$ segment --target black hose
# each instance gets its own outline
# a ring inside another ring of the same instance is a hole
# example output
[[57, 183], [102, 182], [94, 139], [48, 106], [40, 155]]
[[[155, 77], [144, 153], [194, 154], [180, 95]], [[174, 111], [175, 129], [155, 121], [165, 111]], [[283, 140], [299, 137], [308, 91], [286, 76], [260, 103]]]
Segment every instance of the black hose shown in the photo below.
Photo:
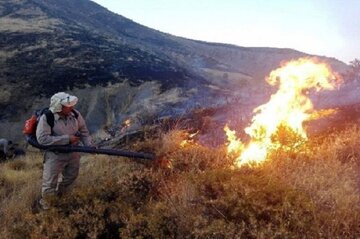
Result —
[[137, 158], [153, 160], [155, 159], [155, 155], [148, 153], [142, 153], [129, 151], [110, 149], [101, 149], [93, 147], [82, 146], [64, 145], [51, 145], [47, 146], [39, 144], [35, 137], [33, 136], [26, 136], [26, 141], [31, 145], [39, 149], [44, 150], [53, 151], [61, 153], [80, 152], [96, 154], [100, 154], [113, 155], [126, 157], [133, 158]]

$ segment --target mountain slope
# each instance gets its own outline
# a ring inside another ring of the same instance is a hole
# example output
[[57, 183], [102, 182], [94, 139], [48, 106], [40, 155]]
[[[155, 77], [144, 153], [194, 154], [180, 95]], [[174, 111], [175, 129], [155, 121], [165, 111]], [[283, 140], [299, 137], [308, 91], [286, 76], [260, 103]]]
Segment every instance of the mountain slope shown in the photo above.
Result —
[[[119, 15], [113, 13], [95, 3], [88, 0], [9, 0], [0, 2], [0, 98], [0, 126], [5, 136], [17, 137], [20, 133], [18, 129], [29, 112], [48, 103], [48, 97], [59, 91], [72, 91], [85, 97], [79, 106], [88, 118], [96, 118], [96, 124], [90, 127], [95, 131], [105, 125], [117, 124], [128, 117], [148, 117], [183, 111], [190, 108], [201, 105], [223, 104], [226, 97], [235, 95], [241, 100], [246, 100], [249, 94], [263, 94], [266, 88], [263, 78], [271, 70], [279, 66], [281, 61], [309, 55], [290, 49], [260, 48], [246, 48], [222, 44], [201, 42], [174, 36], [145, 27]], [[348, 66], [332, 58], [321, 58], [341, 71], [345, 71]], [[128, 96], [129, 103], [124, 104], [117, 94], [124, 94]], [[101, 99], [90, 107], [88, 97]], [[138, 102], [149, 102], [148, 107], [142, 110]], [[128, 90], [132, 94], [124, 93], [124, 89]], [[147, 116], [142, 112], [148, 112]]]
[[[109, 82], [119, 82], [128, 79], [134, 84], [149, 80], [158, 80], [162, 82], [162, 86], [170, 86], [181, 85], [182, 80], [190, 76], [182, 67], [159, 55], [110, 39], [105, 36], [100, 35], [79, 23], [75, 22], [57, 10], [58, 5], [48, 6], [49, 2], [25, 1], [25, 3], [14, 4], [4, 3], [2, 7], [1, 27], [0, 36], [2, 48], [2, 56], [0, 78], [4, 90], [10, 93], [11, 97], [1, 105], [8, 111], [7, 107], [9, 102], [15, 102], [19, 94], [28, 97], [36, 95], [49, 96], [57, 91], [83, 87], [86, 84], [94, 85], [101, 84], [105, 85]], [[18, 88], [15, 94], [13, 88]]]

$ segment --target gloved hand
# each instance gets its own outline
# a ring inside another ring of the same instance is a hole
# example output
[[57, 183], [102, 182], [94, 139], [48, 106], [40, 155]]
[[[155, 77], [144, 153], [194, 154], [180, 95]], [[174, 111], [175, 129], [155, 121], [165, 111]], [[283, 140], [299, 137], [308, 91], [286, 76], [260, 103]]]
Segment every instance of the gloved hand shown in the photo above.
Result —
[[70, 135], [70, 139], [69, 137], [70, 141], [71, 146], [72, 145], [76, 145], [79, 141], [80, 139], [81, 138], [74, 135]]

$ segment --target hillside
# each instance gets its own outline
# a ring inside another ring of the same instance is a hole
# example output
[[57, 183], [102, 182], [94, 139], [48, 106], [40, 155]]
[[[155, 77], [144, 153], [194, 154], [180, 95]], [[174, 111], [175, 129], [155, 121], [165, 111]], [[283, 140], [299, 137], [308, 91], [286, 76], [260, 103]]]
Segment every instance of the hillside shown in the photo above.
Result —
[[[222, 44], [196, 41], [173, 36], [138, 24], [122, 16], [115, 14], [88, 0], [27, 0], [21, 1], [9, 0], [0, 2], [0, 100], [0, 122], [1, 136], [20, 140], [22, 123], [32, 111], [47, 105], [49, 96], [58, 91], [68, 91], [80, 96], [79, 107], [89, 121], [91, 132], [103, 135], [105, 128], [112, 128], [130, 117], [134, 122], [138, 119], [147, 119], [180, 115], [193, 108], [223, 106], [231, 99], [246, 103], [250, 108], [262, 101], [268, 94], [268, 88], [264, 82], [264, 77], [282, 61], [309, 55], [290, 49], [262, 48], [248, 48]], [[345, 72], [348, 66], [333, 58], [320, 57], [324, 61], [328, 62], [338, 71]]]

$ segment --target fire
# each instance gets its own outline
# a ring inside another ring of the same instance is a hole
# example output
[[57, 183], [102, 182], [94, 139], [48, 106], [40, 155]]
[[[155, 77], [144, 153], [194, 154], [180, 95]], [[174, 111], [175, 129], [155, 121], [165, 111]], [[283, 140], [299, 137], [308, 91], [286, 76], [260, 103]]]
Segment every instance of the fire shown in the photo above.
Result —
[[125, 127], [129, 127], [131, 125], [131, 121], [132, 120], [128, 119], [126, 120], [125, 120], [123, 124], [124, 124]]
[[121, 125], [121, 129], [120, 132], [123, 133], [125, 133], [127, 129], [131, 126], [131, 119], [129, 119], [125, 120]]
[[242, 151], [244, 146], [240, 140], [236, 138], [236, 132], [229, 129], [228, 125], [225, 125], [224, 130], [226, 133], [229, 143], [227, 149], [228, 154], [238, 154]]
[[238, 166], [258, 164], [264, 162], [267, 158], [269, 151], [280, 147], [279, 143], [274, 142], [273, 137], [282, 126], [294, 132], [300, 137], [306, 141], [307, 135], [303, 127], [304, 122], [324, 115], [331, 114], [332, 110], [316, 113], [313, 108], [313, 104], [307, 95], [310, 89], [315, 89], [316, 91], [325, 90], [334, 90], [337, 76], [325, 63], [317, 63], [314, 59], [300, 58], [300, 59], [289, 62], [276, 70], [272, 71], [266, 80], [271, 85], [278, 86], [278, 91], [272, 95], [268, 102], [254, 109], [254, 115], [251, 121], [251, 125], [245, 129], [245, 133], [249, 135], [251, 139], [245, 146], [236, 136], [235, 132], [230, 130], [226, 125], [224, 129], [228, 138], [228, 153], [237, 153], [238, 156], [236, 162]]
[[200, 132], [198, 131], [192, 134], [188, 133], [189, 132], [184, 132], [183, 138], [184, 137], [185, 139], [180, 142], [180, 147], [184, 148], [185, 147], [192, 144], [195, 144], [194, 139], [194, 137]]
[[323, 109], [325, 110], [314, 111], [316, 112], [312, 113], [309, 119], [310, 120], [314, 120], [322, 118], [327, 116], [332, 115], [338, 112], [338, 109]]

